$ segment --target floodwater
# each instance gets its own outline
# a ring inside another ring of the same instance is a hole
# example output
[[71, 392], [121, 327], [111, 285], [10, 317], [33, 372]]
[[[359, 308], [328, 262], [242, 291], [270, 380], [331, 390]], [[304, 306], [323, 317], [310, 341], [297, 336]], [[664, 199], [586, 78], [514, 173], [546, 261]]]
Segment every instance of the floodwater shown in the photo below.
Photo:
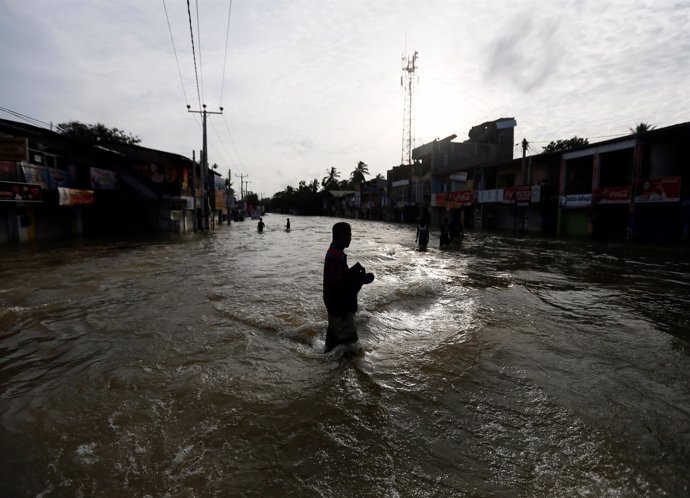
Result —
[[362, 290], [357, 320], [362, 353], [323, 352], [326, 317], [321, 295], [323, 261], [334, 218], [291, 217], [292, 231], [284, 232], [285, 216], [267, 215], [265, 232], [257, 233], [255, 220], [221, 227], [213, 233], [0, 248], [0, 497], [223, 497], [227, 496], [372, 497], [457, 497], [688, 496], [690, 488], [690, 265], [687, 250], [557, 240], [469, 232], [460, 246], [441, 251], [433, 230], [429, 252], [415, 252], [413, 227], [354, 220], [349, 263], [361, 262], [377, 279]]

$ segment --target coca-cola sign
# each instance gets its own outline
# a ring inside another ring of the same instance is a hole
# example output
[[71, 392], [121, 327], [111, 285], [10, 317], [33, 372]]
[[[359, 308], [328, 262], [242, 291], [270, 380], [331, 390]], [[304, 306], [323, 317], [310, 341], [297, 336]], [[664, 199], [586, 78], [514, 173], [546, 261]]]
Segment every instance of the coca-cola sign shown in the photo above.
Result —
[[472, 201], [472, 191], [468, 190], [463, 191], [459, 191], [435, 194], [432, 204], [435, 207], [455, 208], [464, 206], [471, 205]]
[[628, 203], [630, 199], [630, 186], [624, 186], [622, 187], [610, 187], [593, 189], [593, 202], [600, 204], [619, 204]]

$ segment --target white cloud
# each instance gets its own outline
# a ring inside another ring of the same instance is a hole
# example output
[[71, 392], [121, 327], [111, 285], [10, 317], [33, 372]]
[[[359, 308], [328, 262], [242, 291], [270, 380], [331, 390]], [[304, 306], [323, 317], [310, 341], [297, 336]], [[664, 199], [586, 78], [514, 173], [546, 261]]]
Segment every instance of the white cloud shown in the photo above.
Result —
[[[332, 165], [346, 178], [360, 159], [368, 163], [373, 177], [401, 161], [403, 94], [400, 85], [402, 52], [419, 50], [418, 90], [415, 96], [416, 144], [455, 133], [463, 140], [472, 125], [503, 116], [517, 117], [516, 140], [546, 141], [576, 135], [590, 137], [625, 133], [640, 120], [662, 126], [688, 120], [690, 68], [690, 6], [687, 2], [545, 1], [398, 1], [233, 0], [227, 61], [224, 54], [229, 1], [199, 2], [200, 45], [195, 45], [200, 91], [210, 111], [224, 105], [224, 116], [209, 116], [209, 158], [226, 170], [249, 175], [252, 190], [268, 195], [303, 180], [321, 179]], [[0, 21], [0, 46], [4, 47], [0, 87], [3, 106], [47, 122], [102, 122], [142, 137], [143, 145], [188, 155], [201, 147], [200, 117], [186, 113], [186, 104], [199, 108], [186, 1], [165, 0], [181, 72], [176, 64], [162, 2], [65, 0], [2, 0], [3, 15]]]

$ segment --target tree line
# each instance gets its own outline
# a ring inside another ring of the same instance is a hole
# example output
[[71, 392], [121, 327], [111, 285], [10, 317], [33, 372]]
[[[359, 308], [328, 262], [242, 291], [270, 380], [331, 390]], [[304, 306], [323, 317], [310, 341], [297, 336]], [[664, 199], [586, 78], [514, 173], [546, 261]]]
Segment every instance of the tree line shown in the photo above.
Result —
[[[268, 209], [285, 213], [294, 212], [306, 215], [317, 215], [323, 212], [323, 202], [329, 191], [354, 191], [356, 185], [366, 181], [366, 177], [369, 173], [368, 165], [360, 160], [357, 165], [351, 173], [348, 179], [340, 179], [341, 175], [337, 168], [332, 167], [326, 171], [327, 175], [320, 180], [315, 178], [309, 182], [305, 180], [300, 181], [297, 187], [288, 185], [285, 189], [274, 194], [272, 198], [265, 204]], [[383, 179], [382, 175], [378, 174], [375, 179]]]
[[[300, 181], [297, 187], [288, 186], [283, 190], [274, 194], [272, 198], [264, 202], [268, 209], [287, 213], [295, 211], [300, 214], [311, 215], [321, 214], [323, 207], [323, 200], [329, 191], [348, 191], [355, 190], [355, 185], [365, 182], [369, 172], [368, 165], [360, 160], [357, 165], [351, 173], [348, 179], [340, 179], [340, 172], [334, 167], [330, 168], [320, 182], [316, 178], [309, 182], [305, 180]], [[92, 124], [86, 124], [76, 121], [57, 124], [57, 132], [61, 134], [89, 142], [110, 141], [120, 142], [128, 144], [137, 144], [141, 142], [140, 137], [116, 128], [110, 128], [100, 123]], [[552, 141], [542, 148], [544, 153], [550, 153], [562, 151], [577, 147], [588, 145], [588, 139], [575, 136], [569, 139], [563, 139]], [[641, 136], [655, 129], [655, 126], [641, 121], [635, 128], [629, 128], [634, 136]], [[256, 204], [260, 202], [257, 194], [250, 192], [246, 195]], [[228, 193], [233, 194], [232, 184], [229, 178], [225, 186]], [[378, 174], [375, 179], [383, 179], [382, 175]], [[525, 139], [525, 146], [529, 148], [529, 144]], [[218, 165], [214, 164], [214, 170]]]

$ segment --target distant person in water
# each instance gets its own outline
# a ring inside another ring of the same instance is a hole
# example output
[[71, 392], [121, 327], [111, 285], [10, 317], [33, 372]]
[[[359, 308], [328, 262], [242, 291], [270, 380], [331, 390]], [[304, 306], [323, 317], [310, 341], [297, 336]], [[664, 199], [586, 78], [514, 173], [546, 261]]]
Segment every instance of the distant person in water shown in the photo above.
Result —
[[418, 245], [418, 250], [426, 250], [429, 240], [429, 228], [424, 218], [421, 218], [418, 225], [417, 230], [415, 241]]
[[440, 249], [450, 244], [450, 236], [448, 219], [446, 217], [440, 227]]
[[349, 247], [351, 240], [351, 226], [343, 221], [333, 225], [332, 232], [332, 241], [325, 257], [323, 276], [323, 298], [328, 314], [328, 327], [326, 335], [325, 349], [327, 353], [339, 344], [354, 343], [358, 341], [355, 319], [355, 314], [357, 310], [357, 295], [363, 285], [371, 283], [374, 279], [374, 274], [366, 272], [365, 268], [358, 262], [350, 268], [347, 264], [347, 256], [344, 252], [345, 248]]
[[461, 221], [457, 218], [453, 217], [449, 225], [449, 234], [451, 242], [453, 239], [460, 238], [464, 237], [464, 230]]
[[262, 232], [265, 226], [264, 222], [263, 222], [262, 218], [259, 218], [259, 221], [257, 225], [257, 230], [260, 232]]
[[288, 218], [287, 217], [287, 221], [285, 226], [286, 230], [290, 230], [291, 226], [290, 225], [290, 219]]

